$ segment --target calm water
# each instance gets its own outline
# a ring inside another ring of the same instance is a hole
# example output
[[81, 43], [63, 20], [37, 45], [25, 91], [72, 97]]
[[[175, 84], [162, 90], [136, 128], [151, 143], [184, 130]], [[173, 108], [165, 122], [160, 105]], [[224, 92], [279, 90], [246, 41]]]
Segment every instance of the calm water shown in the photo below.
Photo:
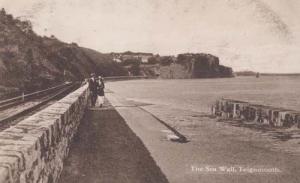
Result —
[[176, 108], [197, 111], [209, 111], [210, 107], [217, 99], [222, 97], [243, 100], [261, 104], [287, 108], [289, 109], [300, 110], [300, 83], [300, 77], [296, 77], [278, 76], [274, 77], [268, 76], [258, 78], [252, 77], [245, 77], [214, 79], [173, 80], [140, 80], [124, 81], [107, 83], [107, 88], [122, 96], [132, 100], [154, 104], [165, 105]]

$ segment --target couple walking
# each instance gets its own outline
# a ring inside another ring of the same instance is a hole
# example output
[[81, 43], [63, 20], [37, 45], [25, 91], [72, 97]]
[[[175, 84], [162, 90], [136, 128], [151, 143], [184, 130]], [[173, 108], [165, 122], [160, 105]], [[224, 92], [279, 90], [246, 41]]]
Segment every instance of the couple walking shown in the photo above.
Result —
[[93, 72], [91, 75], [91, 79], [89, 79], [89, 88], [91, 96], [91, 103], [92, 107], [98, 106], [96, 107], [102, 107], [104, 103], [104, 89], [105, 87], [103, 79], [101, 76], [97, 77]]

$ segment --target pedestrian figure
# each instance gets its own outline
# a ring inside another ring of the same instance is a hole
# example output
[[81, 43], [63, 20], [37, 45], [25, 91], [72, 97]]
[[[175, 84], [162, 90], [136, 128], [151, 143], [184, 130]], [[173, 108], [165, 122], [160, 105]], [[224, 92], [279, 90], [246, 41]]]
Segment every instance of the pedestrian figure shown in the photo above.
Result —
[[89, 80], [89, 88], [91, 99], [91, 106], [94, 107], [95, 107], [96, 102], [97, 98], [98, 87], [99, 83], [97, 82], [97, 78], [94, 72], [93, 74], [92, 72], [91, 77]]
[[98, 99], [97, 99], [99, 103], [99, 106], [102, 107], [104, 103], [104, 89], [105, 87], [103, 79], [100, 75], [99, 77], [98, 80], [98, 87], [97, 89]]

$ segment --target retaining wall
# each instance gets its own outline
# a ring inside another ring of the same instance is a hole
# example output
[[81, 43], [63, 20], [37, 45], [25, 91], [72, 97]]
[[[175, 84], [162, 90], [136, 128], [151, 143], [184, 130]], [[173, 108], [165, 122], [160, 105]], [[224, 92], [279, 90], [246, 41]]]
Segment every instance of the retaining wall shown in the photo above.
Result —
[[246, 121], [250, 121], [264, 124], [276, 127], [289, 127], [296, 126], [300, 129], [300, 112], [292, 110], [282, 108], [278, 108], [270, 106], [266, 106], [253, 104], [248, 102], [240, 101], [229, 99], [220, 99], [213, 105], [212, 110], [212, 114], [227, 119], [238, 119]]
[[89, 95], [87, 89], [87, 85], [85, 85], [52, 105], [9, 128], [1, 132], [0, 133], [0, 183], [41, 183], [43, 182], [52, 183], [57, 181], [62, 170], [63, 166], [63, 160], [68, 154], [70, 143], [76, 132], [88, 102]]

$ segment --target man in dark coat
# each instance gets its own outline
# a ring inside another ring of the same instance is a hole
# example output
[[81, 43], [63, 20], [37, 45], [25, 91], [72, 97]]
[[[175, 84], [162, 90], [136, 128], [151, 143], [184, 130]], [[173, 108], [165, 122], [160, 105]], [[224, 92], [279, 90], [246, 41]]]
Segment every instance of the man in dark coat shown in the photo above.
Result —
[[95, 74], [93, 72], [91, 75], [91, 79], [89, 79], [89, 87], [91, 99], [91, 106], [94, 107], [95, 107], [95, 104], [97, 99], [97, 95], [99, 84], [97, 81], [97, 78]]

